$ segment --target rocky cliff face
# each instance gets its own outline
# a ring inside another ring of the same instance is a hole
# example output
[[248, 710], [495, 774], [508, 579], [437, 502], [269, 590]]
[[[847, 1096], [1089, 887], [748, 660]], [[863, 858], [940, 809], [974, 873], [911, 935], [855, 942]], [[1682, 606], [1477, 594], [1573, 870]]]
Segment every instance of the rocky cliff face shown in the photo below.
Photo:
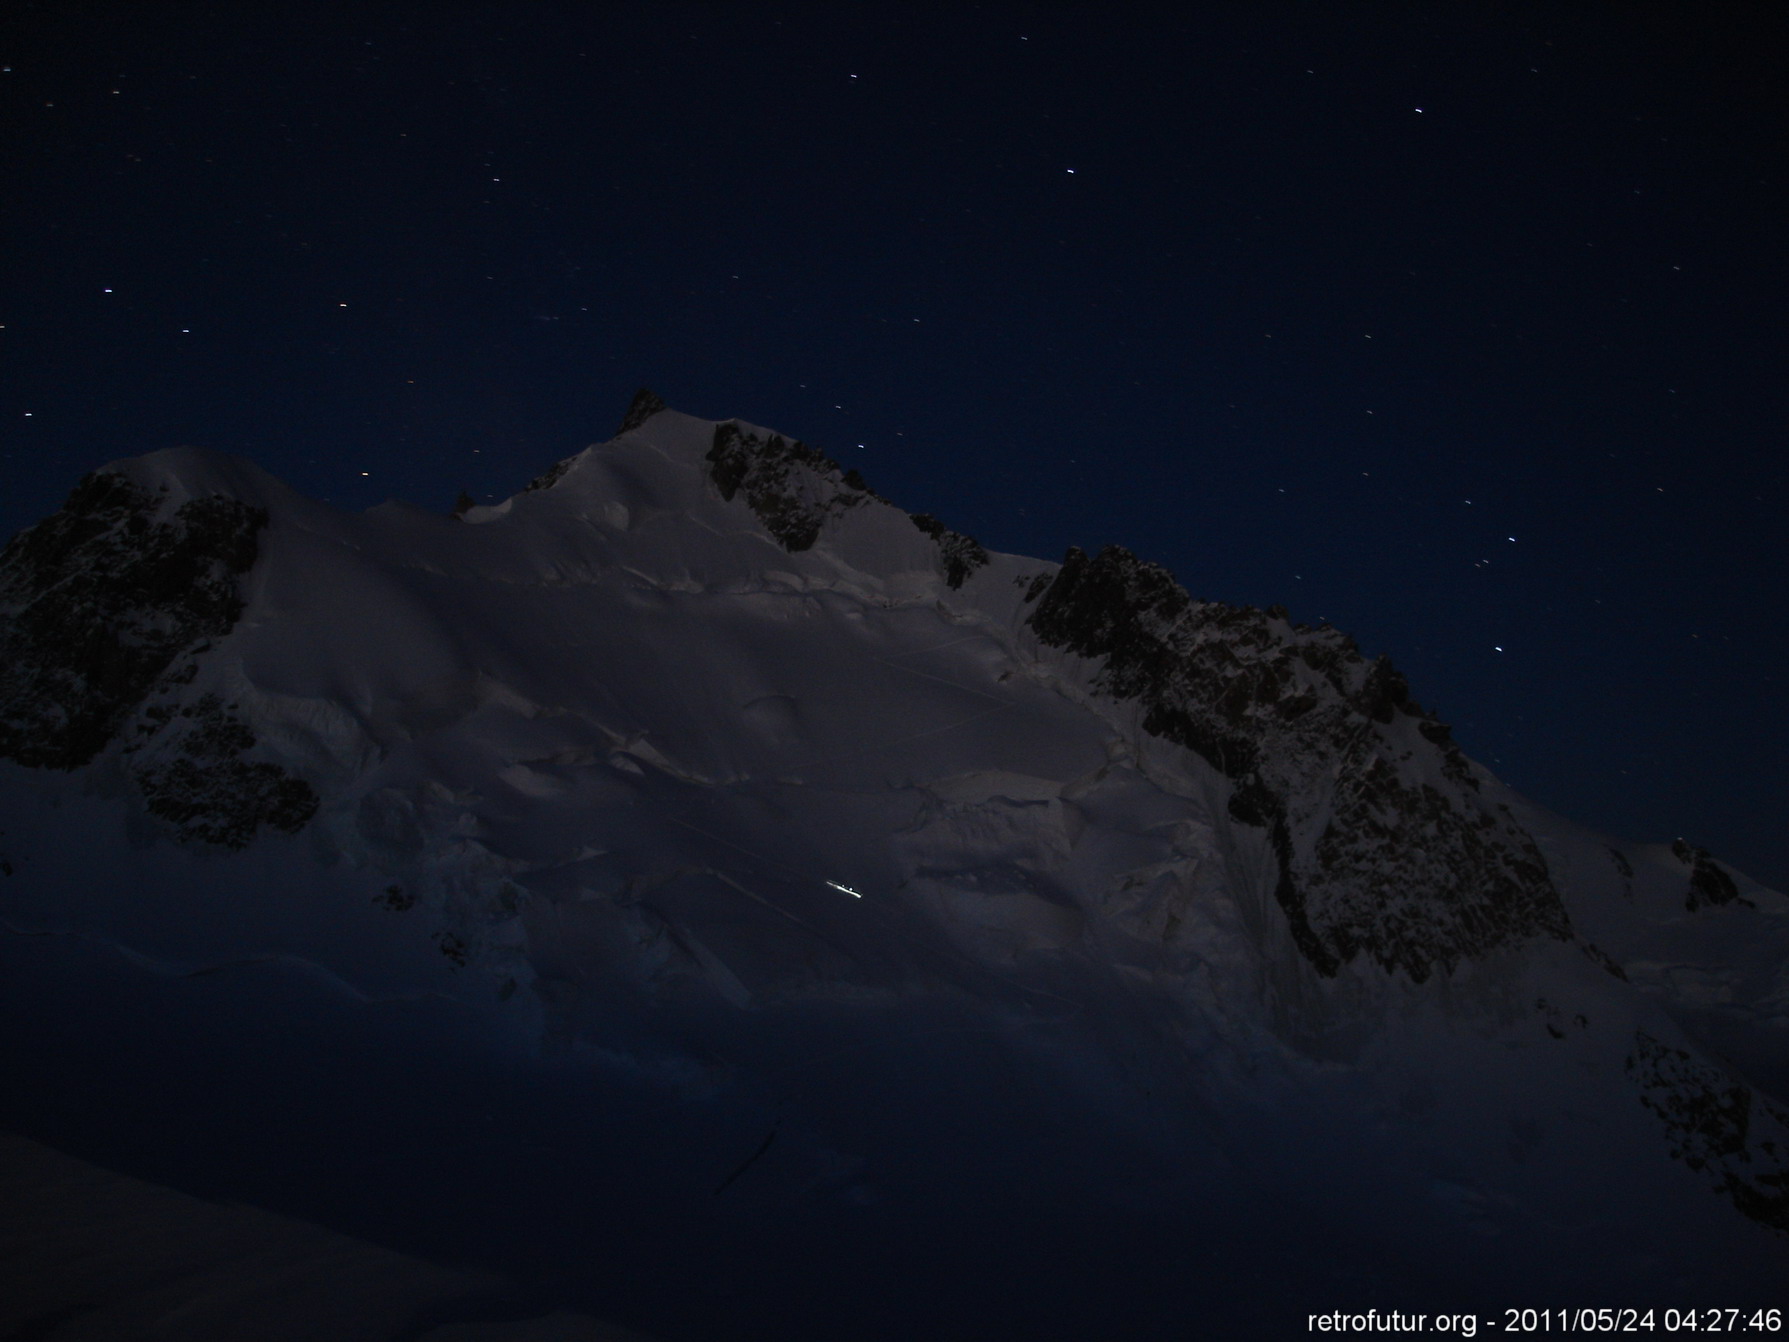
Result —
[[1196, 752], [1236, 785], [1229, 807], [1234, 820], [1267, 829], [1281, 869], [1276, 893], [1301, 952], [1326, 975], [1360, 954], [1421, 981], [1437, 969], [1526, 938], [1571, 936], [1570, 922], [1534, 840], [1501, 808], [1486, 801], [1447, 729], [1411, 699], [1404, 679], [1383, 656], [1369, 663], [1343, 633], [1288, 625], [1284, 613], [1193, 600], [1164, 569], [1110, 546], [1093, 557], [1072, 549], [1052, 582], [1032, 589], [1031, 627], [1045, 643], [1100, 661], [1099, 689], [1145, 706], [1145, 729]]
[[1627, 1064], [1628, 1074], [1640, 1089], [1642, 1103], [1658, 1117], [1666, 1132], [1672, 1156], [1709, 1181], [1717, 1191], [1729, 1197], [1741, 1213], [1775, 1229], [1789, 1233], [1789, 1116], [1717, 1067], [1638, 1030]]
[[668, 408], [664, 400], [648, 388], [641, 388], [634, 396], [617, 430], [617, 435], [624, 434], [640, 427], [649, 419]]
[[159, 497], [116, 474], [92, 474], [80, 482], [60, 512], [15, 537], [0, 554], [0, 754], [34, 767], [75, 768], [88, 762], [114, 737], [126, 717], [179, 657], [230, 631], [243, 609], [236, 580], [253, 565], [265, 513], [215, 494], [167, 510]]
[[97, 473], [82, 480], [60, 512], [16, 537], [0, 555], [0, 755], [29, 766], [71, 769], [85, 765], [117, 738], [150, 811], [188, 838], [229, 848], [245, 846], [262, 823], [290, 831], [304, 825], [318, 804], [311, 787], [268, 762], [243, 758], [256, 744], [253, 732], [214, 695], [188, 695], [202, 656], [234, 627], [243, 609], [238, 580], [254, 565], [267, 513], [218, 494], [194, 498], [176, 507], [118, 474]]
[[989, 562], [988, 552], [972, 537], [952, 530], [930, 514], [916, 513], [909, 516], [916, 527], [932, 537], [937, 544], [947, 586], [959, 590], [974, 572]]
[[835, 461], [798, 440], [754, 434], [732, 421], [717, 425], [707, 458], [711, 479], [724, 500], [741, 495], [776, 541], [793, 554], [813, 547], [826, 521], [875, 498], [855, 472], [847, 475]]

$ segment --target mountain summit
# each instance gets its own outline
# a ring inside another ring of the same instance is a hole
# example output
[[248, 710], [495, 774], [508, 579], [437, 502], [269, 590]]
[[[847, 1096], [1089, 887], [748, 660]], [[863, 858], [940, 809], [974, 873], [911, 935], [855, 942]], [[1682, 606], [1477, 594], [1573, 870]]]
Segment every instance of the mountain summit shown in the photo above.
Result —
[[1287, 614], [1193, 599], [1165, 570], [1115, 546], [1053, 562], [991, 552], [929, 513], [906, 513], [816, 448], [752, 424], [692, 418], [640, 392], [613, 440], [563, 460], [509, 500], [440, 516], [395, 503], [355, 516], [300, 497], [248, 463], [185, 448], [103, 466], [0, 555], [0, 739], [9, 1032], [32, 1094], [8, 1105], [10, 1124], [411, 1250], [494, 1268], [676, 1336], [827, 1337], [1156, 1337], [1199, 1317], [1251, 1336], [1269, 1299], [1331, 1309], [1373, 1296], [1391, 1307], [1638, 1303], [1661, 1289], [1752, 1307], [1781, 1270], [1789, 1208], [1789, 903], [1694, 846], [1614, 841], [1540, 811], [1465, 757], [1388, 660]]

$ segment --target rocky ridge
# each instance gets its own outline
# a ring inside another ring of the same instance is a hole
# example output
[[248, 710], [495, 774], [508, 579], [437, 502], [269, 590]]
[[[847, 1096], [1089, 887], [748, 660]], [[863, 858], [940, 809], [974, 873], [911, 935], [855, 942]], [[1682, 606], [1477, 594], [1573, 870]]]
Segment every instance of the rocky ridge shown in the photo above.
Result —
[[1100, 661], [1097, 689], [1145, 707], [1144, 729], [1193, 750], [1236, 785], [1228, 807], [1234, 821], [1267, 829], [1280, 868], [1276, 894], [1301, 952], [1325, 975], [1362, 954], [1419, 982], [1461, 961], [1530, 937], [1570, 938], [1571, 924], [1535, 842], [1501, 807], [1488, 801], [1445, 726], [1420, 708], [1387, 658], [1366, 661], [1350, 638], [1330, 628], [1293, 627], [1278, 606], [1265, 611], [1195, 600], [1162, 568], [1113, 545], [1092, 556], [1071, 548], [1054, 579], [1032, 585], [1030, 626], [1044, 643]]
[[[856, 470], [847, 470], [821, 452], [800, 441], [756, 434], [732, 420], [717, 425], [707, 458], [711, 479], [725, 501], [740, 495], [779, 544], [792, 553], [813, 547], [827, 521], [873, 501], [886, 504]], [[912, 513], [908, 519], [936, 543], [942, 575], [948, 587], [959, 590], [972, 573], [989, 563], [988, 552], [972, 537], [952, 530], [928, 513]]]

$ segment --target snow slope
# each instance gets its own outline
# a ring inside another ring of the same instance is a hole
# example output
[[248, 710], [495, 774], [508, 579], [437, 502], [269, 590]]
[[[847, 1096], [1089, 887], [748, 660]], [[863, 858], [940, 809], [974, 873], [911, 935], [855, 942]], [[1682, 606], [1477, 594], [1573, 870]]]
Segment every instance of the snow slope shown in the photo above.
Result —
[[111, 464], [0, 557], [0, 709], [6, 1065], [23, 1078], [0, 1121], [177, 1186], [227, 1193], [417, 1253], [530, 1280], [546, 1304], [586, 1308], [671, 1337], [1183, 1337], [1190, 1326], [1276, 1337], [1307, 1309], [1773, 1301], [1788, 1240], [1789, 903], [1695, 849], [1614, 841], [1537, 810], [1464, 757], [1386, 661], [1369, 662], [1337, 631], [1189, 598], [1165, 572], [1118, 549], [1051, 562], [992, 553], [928, 515], [909, 516], [817, 452], [750, 424], [696, 420], [641, 394], [616, 438], [566, 460], [512, 499], [447, 518], [392, 503], [355, 517], [299, 497], [248, 463], [187, 449]]

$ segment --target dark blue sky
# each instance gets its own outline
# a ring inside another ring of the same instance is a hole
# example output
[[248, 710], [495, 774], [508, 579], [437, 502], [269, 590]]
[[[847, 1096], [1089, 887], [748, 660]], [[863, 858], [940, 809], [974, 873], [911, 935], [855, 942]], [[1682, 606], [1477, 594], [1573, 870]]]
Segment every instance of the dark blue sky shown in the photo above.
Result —
[[1623, 836], [1690, 839], [1779, 886], [1789, 885], [1785, 499], [1785, 28], [1769, 7], [1221, 4], [1170, 18], [1144, 7], [962, 6], [516, 5], [145, 6], [14, 2], [0, 37], [5, 196], [0, 197], [0, 528], [9, 533], [55, 507], [80, 473], [107, 459], [189, 442], [251, 456], [305, 491], [357, 508], [394, 496], [446, 509], [461, 487], [499, 497], [611, 429], [638, 383], [705, 417], [739, 416], [799, 435], [859, 468], [881, 492], [1002, 548], [1045, 556], [1116, 541], [1167, 564], [1195, 594], [1326, 618], [1394, 659], [1472, 753], [1545, 805]]

